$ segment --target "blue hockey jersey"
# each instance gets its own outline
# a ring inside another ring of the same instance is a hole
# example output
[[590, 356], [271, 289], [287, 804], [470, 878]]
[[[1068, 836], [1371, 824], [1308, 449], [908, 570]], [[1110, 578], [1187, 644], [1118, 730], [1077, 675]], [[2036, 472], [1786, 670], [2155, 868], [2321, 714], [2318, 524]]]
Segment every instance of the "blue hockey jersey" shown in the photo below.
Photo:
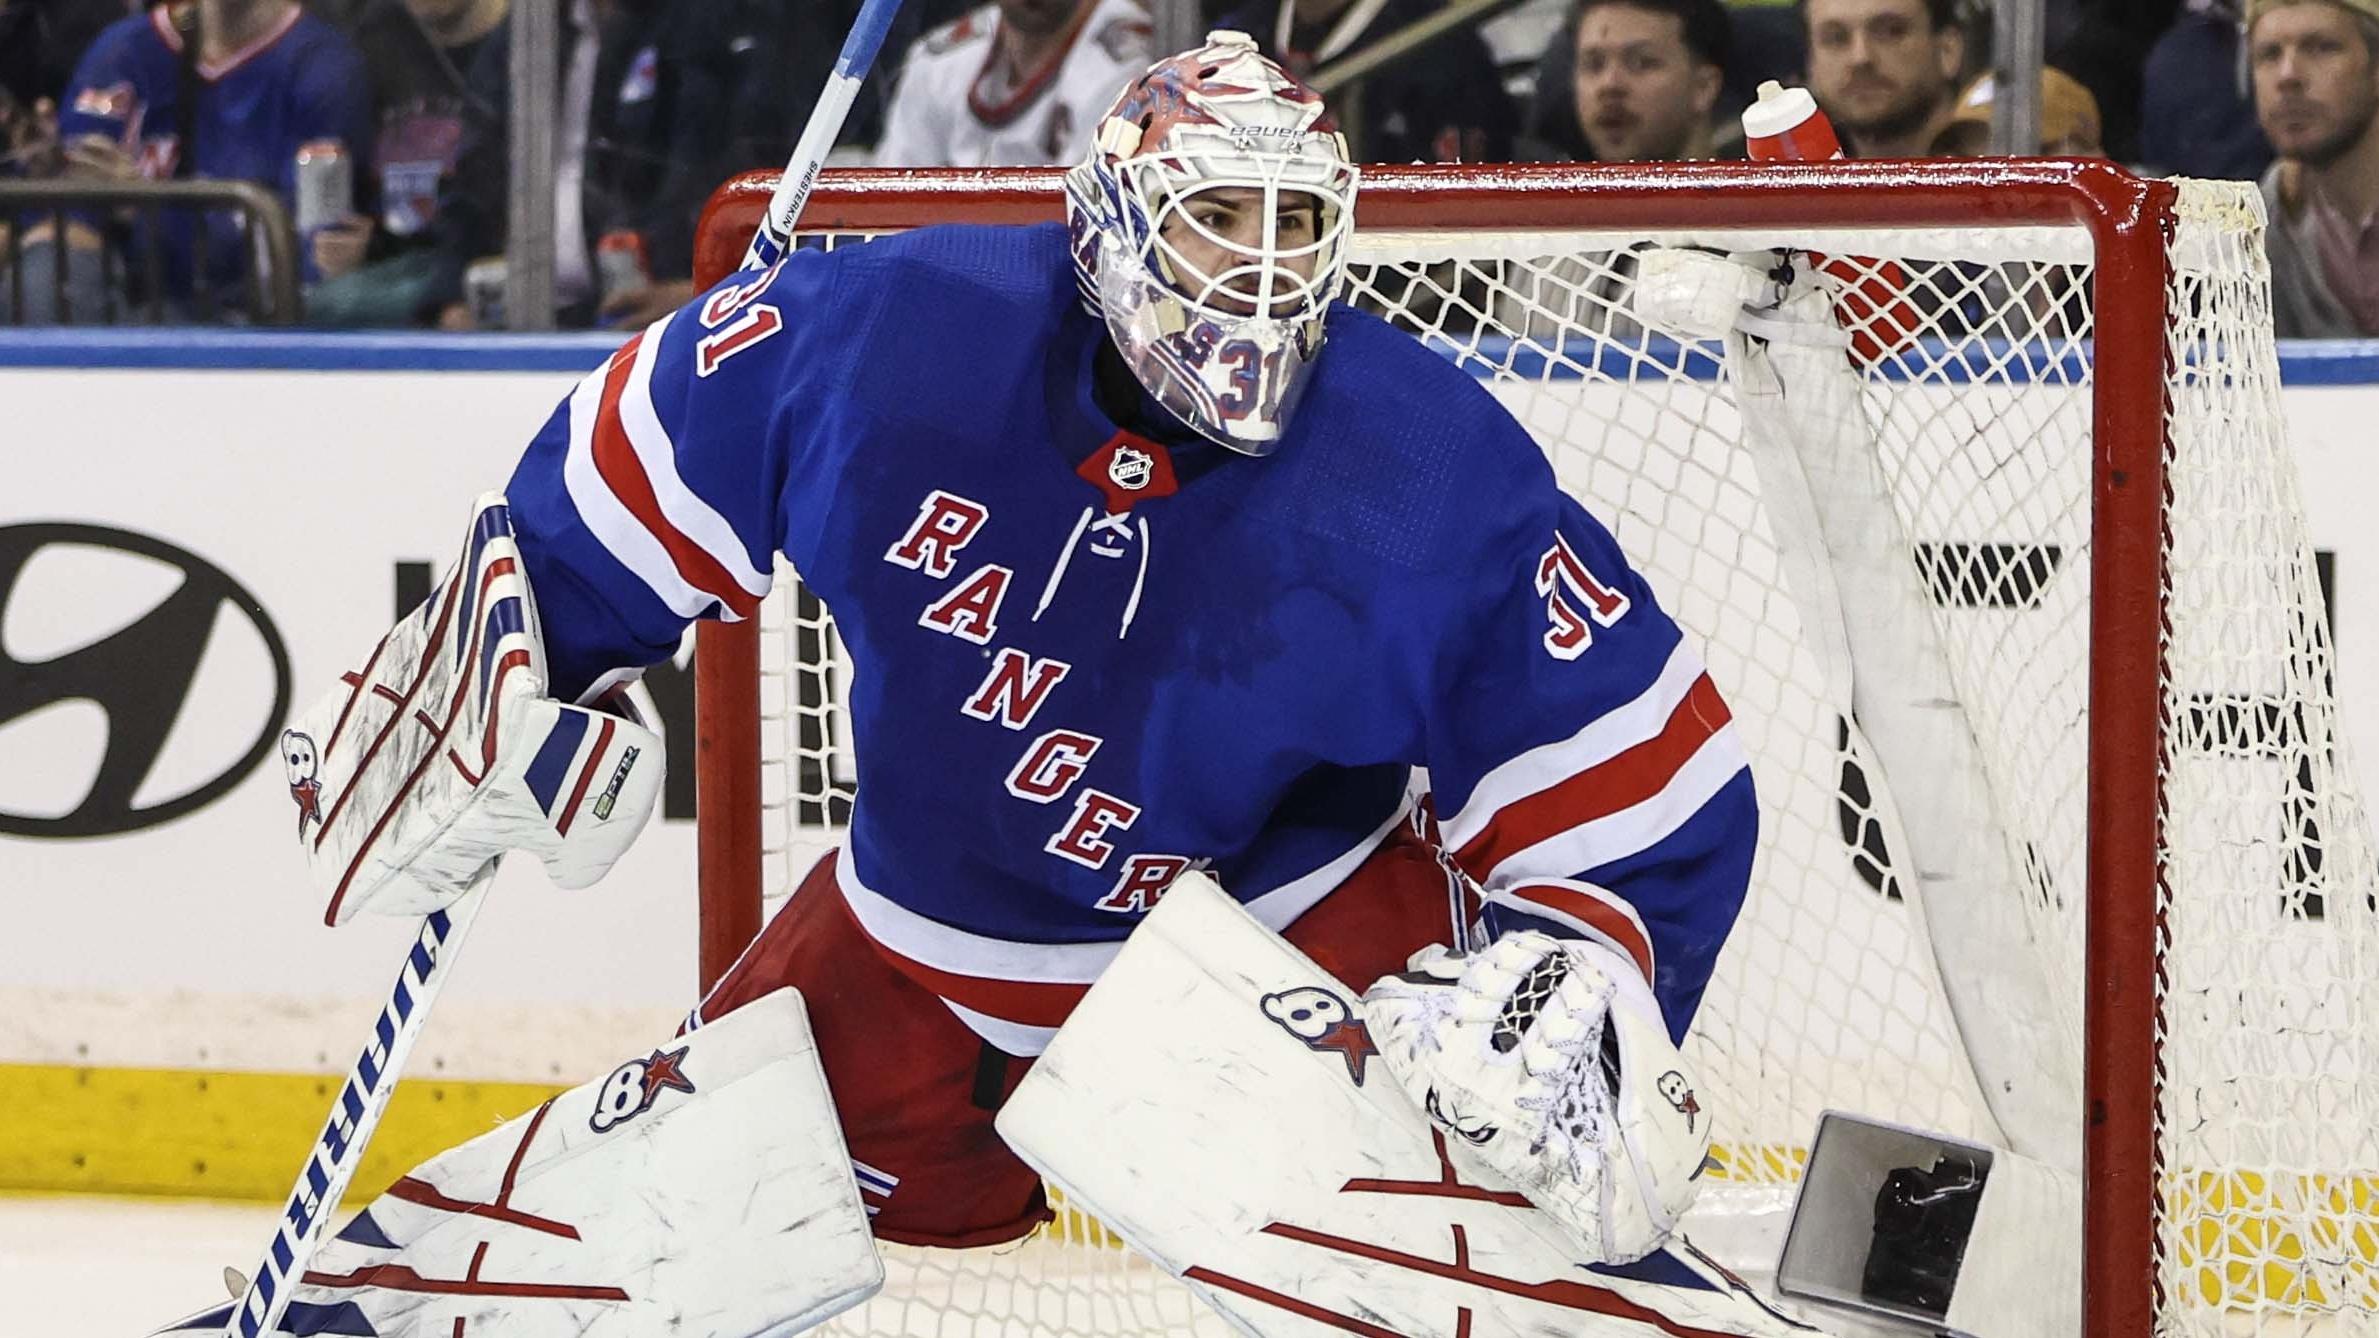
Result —
[[[361, 55], [337, 28], [293, 5], [281, 21], [243, 50], [195, 68], [198, 99], [190, 121], [196, 150], [187, 172], [196, 177], [250, 180], [273, 190], [294, 211], [295, 154], [309, 140], [338, 140], [355, 156], [370, 146], [370, 90]], [[181, 40], [162, 5], [109, 25], [80, 59], [60, 120], [61, 139], [96, 135], [118, 143], [135, 157], [144, 178], [172, 179], [192, 150], [181, 142]], [[235, 213], [210, 211], [195, 228], [189, 211], [166, 211], [159, 226], [166, 293], [188, 297], [199, 278], [232, 300], [249, 263]], [[144, 222], [129, 250], [129, 267], [138, 274], [148, 243]], [[300, 260], [311, 277], [310, 254]]]
[[1062, 228], [933, 228], [737, 276], [638, 336], [579, 386], [531, 444], [508, 488], [559, 691], [595, 690], [614, 670], [667, 656], [691, 618], [751, 616], [782, 550], [835, 614], [856, 670], [849, 700], [859, 785], [839, 877], [856, 918], [890, 957], [1004, 1050], [1034, 1054], [1176, 875], [1198, 866], [1275, 929], [1310, 909], [1410, 813], [1415, 768], [1424, 768], [1444, 846], [1484, 889], [1492, 929], [1528, 925], [1606, 940], [1640, 964], [1681, 1036], [1746, 889], [1757, 821], [1744, 751], [1697, 657], [1602, 526], [1558, 488], [1541, 450], [1472, 377], [1380, 320], [1342, 305], [1280, 451], [1265, 460], [1125, 431], [1093, 391], [1104, 324], [1080, 307]]

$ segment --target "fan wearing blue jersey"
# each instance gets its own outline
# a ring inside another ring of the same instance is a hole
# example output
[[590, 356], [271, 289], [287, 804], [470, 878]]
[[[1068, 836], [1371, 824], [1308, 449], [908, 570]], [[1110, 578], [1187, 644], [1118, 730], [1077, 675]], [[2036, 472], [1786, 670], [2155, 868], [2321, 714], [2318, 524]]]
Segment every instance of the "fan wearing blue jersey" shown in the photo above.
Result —
[[[297, 150], [311, 141], [336, 141], [354, 155], [367, 143], [369, 92], [361, 56], [344, 35], [291, 0], [191, 0], [149, 8], [106, 27], [79, 60], [58, 124], [70, 175], [108, 182], [196, 177], [257, 182], [294, 209]], [[145, 288], [153, 240], [157, 291], [140, 293], [178, 317], [240, 307], [254, 261], [237, 212], [177, 209], [139, 217], [127, 233], [110, 236], [95, 219], [72, 218], [60, 229], [37, 225], [26, 237], [40, 272], [25, 279], [29, 320], [92, 323], [103, 319], [100, 249], [117, 244], [125, 255], [115, 268]], [[50, 265], [66, 268], [71, 311], [53, 312], [46, 305]], [[190, 19], [194, 3], [197, 51], [188, 51], [177, 18]], [[314, 274], [310, 259], [300, 258], [308, 279]]]
[[[1445, 1129], [1512, 1129], [1480, 1153], [1570, 1232], [1585, 1260], [1629, 1261], [1658, 1247], [1695, 1191], [1709, 1137], [1681, 1039], [1747, 890], [1757, 818], [1744, 749], [1697, 655], [1603, 526], [1560, 488], [1536, 443], [1465, 370], [1338, 298], [1345, 284], [1358, 174], [1318, 97], [1229, 32], [1129, 84], [1066, 183], [1067, 225], [929, 228], [737, 275], [638, 335], [577, 387], [530, 444], [506, 491], [551, 695], [586, 703], [673, 651], [692, 619], [753, 617], [782, 553], [833, 611], [855, 667], [849, 702], [859, 784], [848, 833], [690, 1020], [697, 1027], [786, 985], [799, 986], [877, 1236], [954, 1247], [1018, 1239], [1049, 1215], [1038, 1178], [1000, 1142], [991, 1114], [1171, 883], [1193, 867], [1344, 981], [1375, 983], [1361, 1007], [1387, 1067]], [[535, 746], [491, 727], [490, 758]], [[349, 888], [339, 916], [377, 907], [371, 889]], [[483, 842], [468, 809], [445, 830]]]

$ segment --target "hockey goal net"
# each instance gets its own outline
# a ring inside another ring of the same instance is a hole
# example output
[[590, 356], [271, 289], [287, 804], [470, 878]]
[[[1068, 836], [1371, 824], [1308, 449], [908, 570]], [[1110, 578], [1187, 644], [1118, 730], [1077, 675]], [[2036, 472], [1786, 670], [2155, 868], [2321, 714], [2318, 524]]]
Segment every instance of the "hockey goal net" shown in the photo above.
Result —
[[[2089, 1334], [2370, 1333], [2379, 1321], [2379, 886], [2333, 696], [2325, 610], [2282, 431], [2258, 204], [2246, 186], [2141, 181], [2108, 166], [2038, 162], [1374, 169], [1364, 183], [1350, 295], [1476, 373], [1540, 440], [1564, 481], [1614, 532], [1700, 647], [1752, 750], [1763, 824], [1751, 896], [1692, 1031], [1725, 1164], [1687, 1230], [1727, 1262], [1764, 1274], [1818, 1114], [1838, 1108], [2028, 1152], [2081, 1171]], [[852, 672], [825, 612], [788, 579], [755, 624], [705, 625], [698, 653], [705, 972], [724, 965], [836, 834], [855, 786], [841, 696]], [[1212, 1325], [1186, 1292], [1071, 1215], [1025, 1247], [978, 1252], [897, 1251], [886, 1294], [831, 1326], [834, 1333], [965, 1335], [1175, 1333]], [[1659, 252], [1752, 253], [1783, 246], [1828, 272], [1841, 340], [1811, 347], [1676, 325], [1637, 295]], [[827, 174], [803, 226], [838, 243], [938, 221], [1050, 221], [1061, 214], [1054, 173]], [[706, 214], [697, 271], [712, 280], [733, 266], [762, 209], [767, 177], [725, 187]]]

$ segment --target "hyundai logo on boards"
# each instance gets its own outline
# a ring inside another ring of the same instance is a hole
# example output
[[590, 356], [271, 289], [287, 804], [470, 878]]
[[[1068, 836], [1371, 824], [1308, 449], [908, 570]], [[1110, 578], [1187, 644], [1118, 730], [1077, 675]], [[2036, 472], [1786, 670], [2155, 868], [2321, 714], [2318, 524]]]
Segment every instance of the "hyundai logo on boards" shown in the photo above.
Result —
[[282, 636], [252, 594], [212, 562], [155, 536], [91, 524], [49, 522], [0, 526], [0, 835], [72, 839], [120, 834], [168, 822], [225, 795], [270, 753], [289, 704], [291, 671]]

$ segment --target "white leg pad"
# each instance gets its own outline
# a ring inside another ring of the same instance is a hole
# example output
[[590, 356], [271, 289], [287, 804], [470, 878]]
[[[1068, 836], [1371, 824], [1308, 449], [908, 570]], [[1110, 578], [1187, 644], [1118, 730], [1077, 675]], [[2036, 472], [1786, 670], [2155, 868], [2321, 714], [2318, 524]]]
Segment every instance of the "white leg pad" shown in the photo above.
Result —
[[1795, 1338], [1815, 1332], [1783, 1317], [1682, 1242], [1615, 1273], [1575, 1264], [1564, 1232], [1424, 1118], [1381, 1067], [1348, 988], [1257, 922], [1201, 875], [1180, 878], [1093, 988], [998, 1117], [997, 1128], [1023, 1158], [1133, 1246], [1191, 1285], [1242, 1333], [1273, 1338], [1388, 1332], [1419, 1338], [1697, 1334]]
[[864, 1300], [880, 1287], [883, 1275], [798, 993], [788, 989], [768, 996], [419, 1166], [324, 1245], [283, 1322], [283, 1331], [484, 1338], [639, 1338], [668, 1333], [729, 1336], [795, 1333]]

